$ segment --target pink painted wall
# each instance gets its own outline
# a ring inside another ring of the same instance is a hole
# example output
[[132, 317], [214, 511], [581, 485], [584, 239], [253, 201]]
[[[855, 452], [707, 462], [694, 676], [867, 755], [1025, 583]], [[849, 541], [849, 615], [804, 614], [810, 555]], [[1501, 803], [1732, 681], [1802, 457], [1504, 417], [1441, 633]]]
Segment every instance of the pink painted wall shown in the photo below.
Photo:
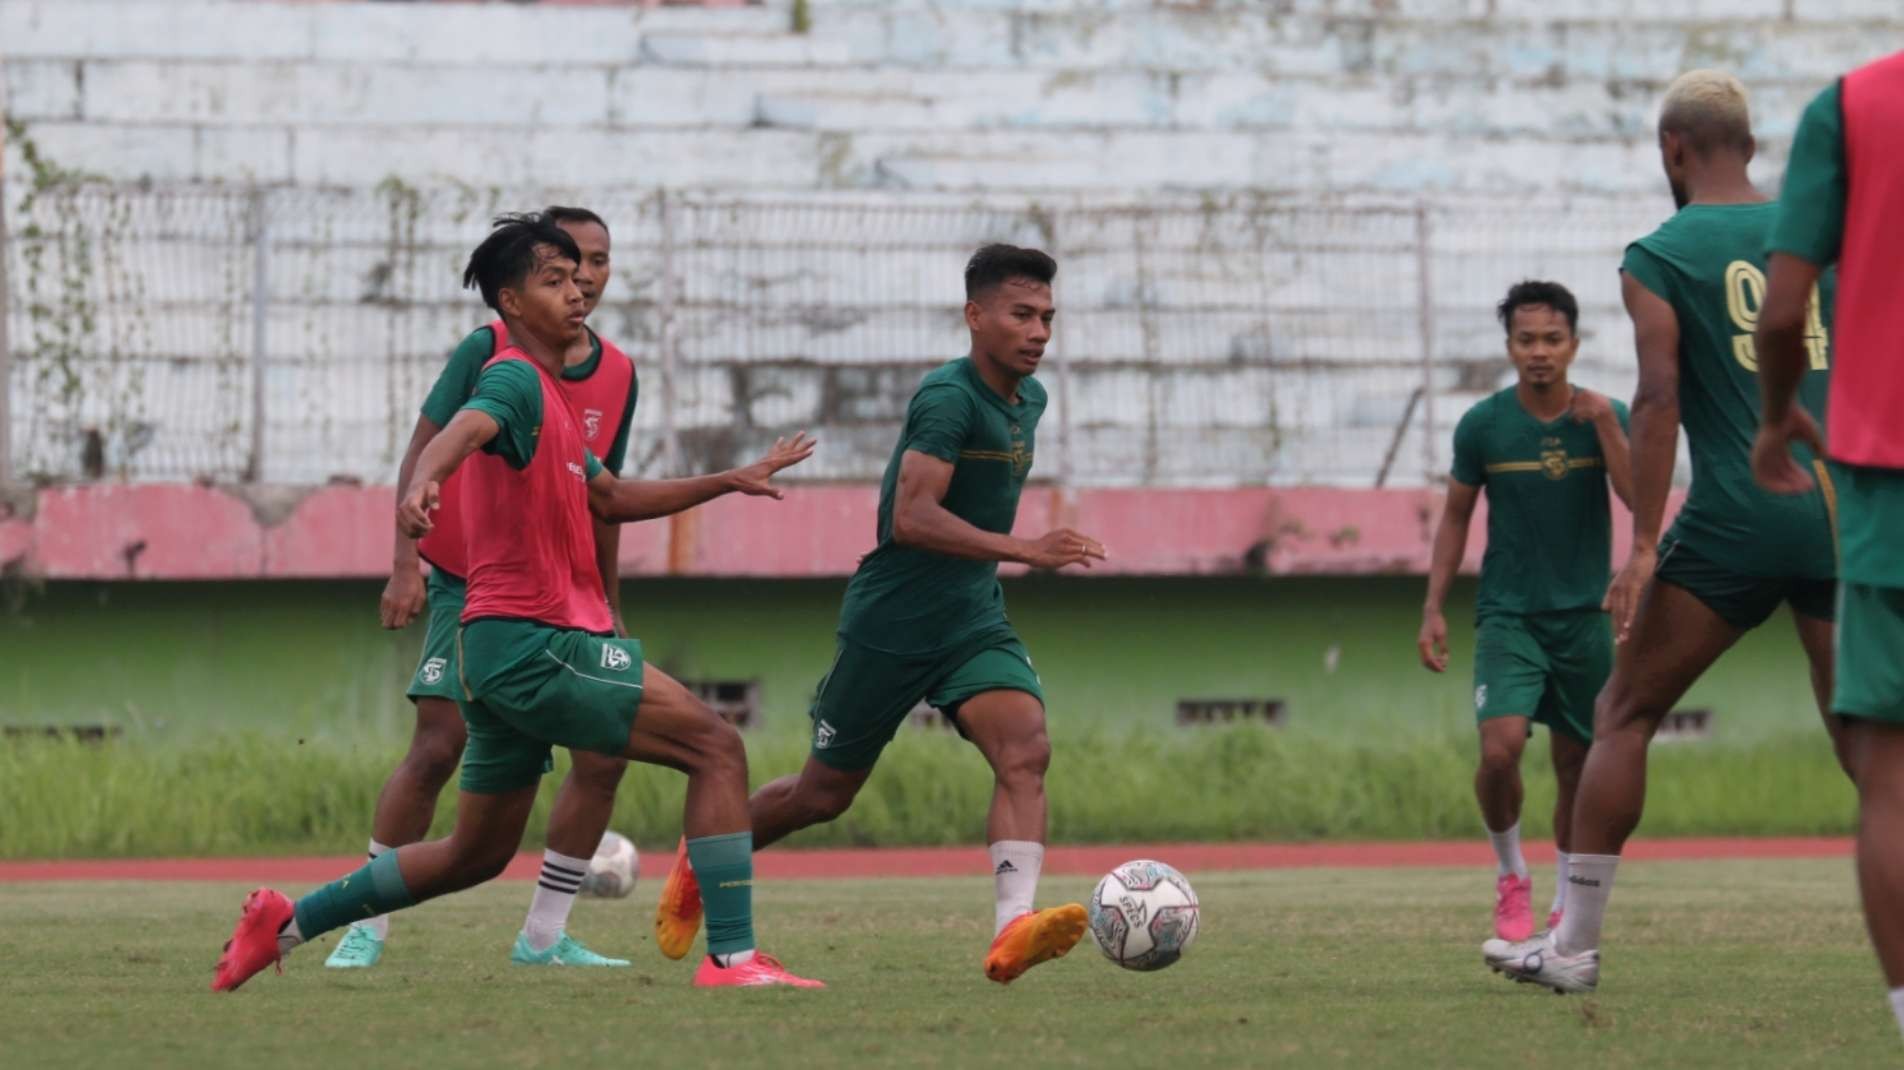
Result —
[[[387, 575], [394, 521], [392, 491], [386, 487], [327, 487], [260, 507], [238, 492], [195, 485], [90, 485], [37, 491], [27, 512], [0, 513], [0, 564], [50, 579], [151, 579], [366, 578]], [[1300, 488], [1225, 490], [1135, 489], [1064, 491], [1032, 486], [1023, 497], [1016, 533], [1030, 537], [1063, 524], [1100, 538], [1112, 556], [1095, 573], [1169, 575], [1238, 573], [1259, 566], [1274, 574], [1422, 574], [1442, 503], [1439, 491]], [[621, 545], [626, 575], [810, 577], [847, 575], [873, 543], [878, 488], [868, 485], [793, 485], [783, 502], [738, 497], [723, 499], [676, 518], [628, 526]], [[1485, 497], [1471, 532], [1465, 570], [1477, 569], [1485, 533]], [[1629, 516], [1615, 502], [1615, 561], [1623, 558], [1630, 539]]]

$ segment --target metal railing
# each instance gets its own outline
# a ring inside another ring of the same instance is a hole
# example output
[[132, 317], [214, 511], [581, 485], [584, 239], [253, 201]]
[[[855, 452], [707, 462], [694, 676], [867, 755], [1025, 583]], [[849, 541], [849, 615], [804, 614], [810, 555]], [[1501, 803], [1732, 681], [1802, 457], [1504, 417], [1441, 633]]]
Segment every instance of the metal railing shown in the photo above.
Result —
[[1633, 368], [1615, 272], [1622, 246], [1666, 214], [1651, 202], [1307, 204], [1274, 201], [1065, 207], [817, 196], [776, 200], [626, 191], [319, 190], [81, 184], [7, 190], [3, 259], [10, 450], [0, 450], [0, 480], [388, 481], [446, 351], [490, 314], [457, 285], [463, 261], [495, 211], [580, 202], [607, 217], [614, 233], [614, 277], [592, 325], [636, 357], [643, 386], [631, 459], [642, 472], [676, 474], [732, 463], [789, 428], [813, 429], [826, 443], [804, 478], [876, 479], [916, 382], [933, 365], [963, 352], [961, 268], [972, 250], [988, 240], [1042, 245], [1059, 258], [1057, 329], [1043, 378], [1051, 395], [1037, 474], [1079, 485], [1417, 485], [1437, 478], [1447, 457], [1446, 439], [1464, 406], [1507, 381], [1494, 304], [1513, 280], [1557, 277], [1581, 297], [1584, 343], [1576, 380], [1622, 395], [1630, 390]]

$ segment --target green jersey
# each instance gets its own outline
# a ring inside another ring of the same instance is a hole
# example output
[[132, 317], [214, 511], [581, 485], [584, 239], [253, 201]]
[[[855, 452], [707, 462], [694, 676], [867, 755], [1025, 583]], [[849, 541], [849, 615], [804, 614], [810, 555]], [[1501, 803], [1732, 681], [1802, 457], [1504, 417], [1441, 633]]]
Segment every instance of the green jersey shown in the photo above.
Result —
[[[455, 348], [422, 405], [420, 414], [439, 428], [444, 427], [475, 393], [484, 366], [494, 355], [494, 331], [486, 325], [474, 330]], [[620, 426], [609, 450], [601, 459], [603, 466], [618, 476], [623, 468], [637, 399], [638, 378], [631, 376], [628, 399]], [[562, 369], [561, 379], [576, 382], [590, 378], [600, 366], [604, 353], [601, 339], [590, 330], [591, 354], [584, 362]]]
[[[1835, 575], [1833, 536], [1824, 494], [1816, 490], [1803, 496], [1774, 495], [1756, 486], [1749, 455], [1760, 421], [1761, 402], [1753, 334], [1766, 287], [1765, 250], [1778, 209], [1774, 202], [1730, 205], [1690, 205], [1626, 250], [1622, 271], [1673, 307], [1680, 331], [1678, 403], [1692, 458], [1692, 484], [1670, 535], [1719, 564], [1747, 576], [1829, 579]], [[1828, 321], [1835, 275], [1827, 274], [1814, 298], [1807, 342], [1811, 364], [1799, 388], [1799, 401], [1824, 427], [1830, 351]], [[1814, 461], [1803, 447], [1796, 448], [1802, 464]]]
[[[1501, 614], [1524, 615], [1598, 609], [1610, 582], [1611, 526], [1606, 463], [1595, 428], [1564, 413], [1553, 421], [1538, 421], [1521, 403], [1513, 386], [1476, 403], [1461, 419], [1455, 431], [1452, 479], [1462, 484], [1486, 488], [1488, 508], [1487, 542], [1477, 602], [1477, 618]], [[1623, 429], [1627, 425], [1627, 407], [1617, 401], [1610, 402]]]
[[839, 633], [861, 645], [890, 654], [920, 654], [946, 649], [977, 633], [1005, 624], [1005, 607], [995, 562], [962, 559], [894, 543], [891, 518], [903, 454], [915, 450], [956, 466], [942, 504], [952, 514], [985, 531], [1008, 535], [1012, 528], [1021, 491], [1033, 462], [1036, 427], [1046, 405], [1046, 390], [1031, 377], [1019, 382], [1016, 404], [1000, 396], [983, 381], [969, 358], [960, 358], [929, 373], [910, 402], [903, 430], [883, 476], [878, 510], [876, 548], [864, 558], [848, 584], [839, 621]]

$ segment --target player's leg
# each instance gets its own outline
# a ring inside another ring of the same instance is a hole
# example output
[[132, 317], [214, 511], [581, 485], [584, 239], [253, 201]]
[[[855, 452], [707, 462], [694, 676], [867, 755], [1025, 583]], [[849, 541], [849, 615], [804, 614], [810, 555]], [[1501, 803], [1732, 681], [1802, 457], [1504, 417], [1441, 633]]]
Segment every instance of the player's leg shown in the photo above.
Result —
[[[465, 743], [464, 722], [455, 702], [462, 697], [455, 658], [455, 635], [464, 602], [463, 583], [435, 570], [426, 583], [429, 608], [422, 651], [406, 695], [415, 703], [416, 719], [409, 748], [378, 794], [368, 855], [372, 858], [396, 847], [420, 841], [428, 834], [441, 792], [457, 768]], [[333, 968], [368, 968], [379, 962], [388, 934], [389, 919], [384, 915], [355, 922], [326, 960], [326, 966]]]
[[[810, 755], [800, 772], [775, 779], [755, 791], [748, 801], [754, 848], [758, 850], [802, 828], [829, 821], [844, 813], [868, 778], [882, 750], [926, 691], [935, 660], [909, 658], [873, 651], [841, 637], [832, 666], [820, 682], [809, 713], [813, 724]], [[662, 890], [654, 922], [657, 948], [668, 958], [682, 958], [690, 950], [703, 917], [699, 885], [683, 839]]]
[[1639, 820], [1644, 806], [1647, 749], [1662, 719], [1695, 681], [1745, 630], [1721, 616], [1707, 601], [1675, 582], [1657, 577], [1642, 597], [1629, 638], [1619, 649], [1611, 676], [1596, 703], [1593, 739], [1575, 795], [1566, 907], [1559, 928], [1549, 936], [1513, 945], [1484, 944], [1484, 957], [1515, 977], [1564, 991], [1590, 991], [1597, 985], [1600, 933], [1622, 847]]
[[1556, 796], [1554, 822], [1556, 848], [1555, 889], [1546, 923], [1547, 931], [1556, 930], [1564, 917], [1572, 853], [1572, 824], [1579, 783], [1590, 747], [1589, 743], [1576, 739], [1556, 729], [1550, 733], [1551, 759], [1556, 781]]
[[640, 712], [630, 731], [625, 757], [682, 771], [688, 778], [683, 824], [688, 859], [696, 876], [707, 924], [709, 953], [693, 981], [698, 986], [777, 984], [817, 987], [819, 983], [788, 975], [771, 957], [757, 955], [752, 912], [752, 836], [747, 794], [747, 757], [738, 731], [677, 681], [652, 666], [644, 666]]
[[1595, 701], [1611, 674], [1614, 657], [1610, 622], [1602, 612], [1587, 612], [1550, 615], [1540, 621], [1538, 640], [1549, 658], [1550, 670], [1547, 689], [1534, 719], [1549, 729], [1550, 757], [1556, 780], [1554, 831], [1556, 847], [1555, 888], [1545, 928], [1550, 932], [1557, 928], [1564, 914], [1573, 847], [1572, 822], [1579, 781], [1591, 744]]
[[1867, 927], [1890, 993], [1890, 1001], [1900, 1027], [1904, 1030], [1904, 663], [1896, 654], [1904, 645], [1904, 590], [1847, 582], [1840, 585], [1833, 709], [1842, 719], [1851, 775], [1859, 793], [1858, 874]]
[[549, 820], [546, 847], [528, 913], [510, 957], [518, 964], [608, 967], [629, 966], [629, 960], [600, 956], [567, 934], [566, 926], [581, 884], [612, 817], [616, 793], [627, 765], [626, 758], [573, 749], [571, 768], [556, 796]]
[[1488, 836], [1498, 862], [1494, 885], [1493, 927], [1496, 939], [1519, 942], [1533, 935], [1535, 923], [1531, 906], [1532, 880], [1522, 850], [1519, 826], [1524, 794], [1520, 768], [1531, 720], [1546, 693], [1549, 665], [1547, 656], [1531, 631], [1528, 617], [1494, 614], [1479, 621], [1475, 645], [1474, 692], [1479, 744], [1474, 790]]
[[1820, 714], [1840, 765], [1850, 777], [1854, 774], [1843, 720], [1832, 711], [1835, 671], [1835, 583], [1809, 584], [1805, 598], [1795, 595], [1792, 600], [1793, 621], [1808, 662], [1811, 681]]
[[1045, 778], [1051, 757], [1042, 688], [1023, 643], [1007, 633], [968, 658], [949, 660], [947, 673], [934, 683], [927, 700], [947, 714], [962, 735], [977, 747], [994, 772], [994, 790], [987, 817], [987, 838], [994, 881], [994, 936], [983, 965], [988, 979], [1008, 984], [1030, 968], [1067, 954], [1082, 937], [1089, 921], [1081, 904], [1071, 903], [1040, 910], [1033, 909], [1044, 856], [1047, 825]]
[[218, 964], [212, 987], [216, 991], [233, 990], [299, 944], [356, 920], [391, 912], [479, 884], [500, 874], [514, 855], [536, 796], [535, 781], [500, 794], [461, 793], [455, 829], [444, 839], [406, 845], [378, 856], [361, 868], [292, 902], [274, 889], [261, 888], [248, 897], [239, 922]]

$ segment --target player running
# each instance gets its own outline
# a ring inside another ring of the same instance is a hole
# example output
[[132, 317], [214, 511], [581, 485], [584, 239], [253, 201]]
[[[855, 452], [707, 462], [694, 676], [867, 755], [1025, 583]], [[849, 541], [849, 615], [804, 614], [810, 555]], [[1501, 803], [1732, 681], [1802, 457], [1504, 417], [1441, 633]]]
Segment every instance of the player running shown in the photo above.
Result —
[[[460, 505], [461, 478], [453, 476], [444, 482], [434, 529], [419, 541], [397, 533], [393, 568], [379, 607], [384, 628], [405, 628], [428, 600], [429, 613], [422, 653], [407, 694], [416, 707], [416, 721], [410, 748], [379, 792], [368, 857], [425, 838], [441, 792], [462, 757], [467, 734], [456, 704], [461, 695], [454, 643], [468, 574]], [[619, 757], [576, 750], [551, 812], [543, 863], [525, 922], [510, 953], [512, 962], [528, 965], [623, 967], [629, 960], [600, 957], [567, 934], [565, 927], [590, 860], [610, 820], [616, 791], [627, 762]], [[587, 329], [566, 350], [558, 384], [580, 420], [588, 449], [614, 475], [622, 471], [639, 386], [633, 362], [615, 346]], [[423, 404], [398, 474], [397, 497], [406, 495], [419, 455], [472, 395], [484, 366], [509, 345], [507, 325], [499, 319], [475, 330], [457, 346]], [[575, 278], [587, 316], [595, 311], [611, 275], [611, 241], [607, 224], [591, 210], [556, 206], [542, 214], [569, 234], [582, 254]], [[332, 968], [368, 968], [379, 962], [389, 933], [387, 915], [354, 922], [324, 964]], [[594, 524], [594, 555], [618, 635], [626, 635], [620, 609], [618, 554], [620, 527], [597, 520]], [[422, 576], [421, 559], [432, 564], [428, 581]]]
[[399, 528], [412, 538], [428, 536], [449, 476], [460, 472], [468, 589], [455, 642], [467, 735], [456, 824], [448, 838], [402, 846], [293, 902], [270, 888], [252, 892], [218, 966], [212, 989], [232, 990], [300, 943], [335, 928], [479, 884], [502, 872], [519, 844], [553, 745], [660, 764], [686, 772], [686, 851], [706, 878], [710, 954], [693, 979], [696, 986], [821, 985], [793, 975], [755, 948], [751, 914], [752, 852], [746, 804], [746, 757], [738, 732], [676, 681], [643, 661], [640, 642], [617, 636], [596, 560], [592, 515], [618, 523], [673, 514], [727, 493], [780, 497], [770, 477], [811, 455], [812, 441], [799, 434], [750, 466], [721, 474], [665, 481], [627, 481], [608, 473], [587, 446], [583, 424], [559, 385], [565, 355], [584, 334], [585, 302], [575, 279], [583, 255], [567, 232], [539, 217], [505, 217], [472, 256], [465, 277], [503, 319], [510, 344], [485, 365], [472, 396], [422, 452], [397, 514]]
[[[1841, 558], [1835, 686], [1831, 709], [1842, 719], [1847, 762], [1859, 792], [1858, 870], [1865, 915], [1900, 1029], [1904, 1031], [1904, 774], [1904, 560], [1895, 549], [1904, 522], [1904, 372], [1904, 344], [1896, 330], [1896, 309], [1904, 291], [1904, 250], [1896, 241], [1904, 222], [1904, 56], [1904, 51], [1851, 72], [1813, 99], [1798, 124], [1769, 245], [1769, 278], [1757, 322], [1764, 414], [1753, 455], [1759, 483], [1778, 494], [1813, 494], [1814, 482], [1790, 447], [1799, 443], [1810, 455], [1829, 454], [1836, 486]], [[1829, 445], [1805, 407], [1792, 405], [1814, 362], [1815, 290], [1822, 271], [1835, 263], [1838, 271]]]
[[[1635, 506], [1632, 554], [1606, 595], [1619, 645], [1612, 676], [1597, 702], [1594, 739], [1576, 797], [1567, 910], [1554, 932], [1523, 943], [1487, 942], [1484, 958], [1513, 977], [1569, 993], [1596, 987], [1601, 928], [1621, 849], [1642, 816], [1648, 746], [1662, 718], [1701, 674], [1744, 633], [1764, 623], [1781, 603], [1790, 603], [1821, 711], [1835, 740], [1840, 729], [1829, 712], [1836, 561], [1827, 495], [1818, 489], [1791, 498], [1768, 494], [1753, 483], [1749, 454], [1761, 411], [1753, 335], [1765, 283], [1765, 248], [1777, 208], [1750, 184], [1746, 169], [1755, 149], [1744, 87], [1729, 74], [1706, 70], [1684, 74], [1668, 88], [1658, 125], [1662, 159], [1679, 212], [1652, 233], [1629, 246], [1622, 266], [1624, 300], [1634, 325], [1640, 372], [1631, 418]], [[1822, 420], [1830, 343], [1821, 310], [1830, 308], [1830, 290], [1809, 315], [1809, 368], [1799, 392], [1804, 407]], [[1692, 450], [1692, 486], [1672, 530], [1659, 536], [1682, 421]]]
[[[1021, 491], [1033, 462], [1035, 434], [1047, 394], [1033, 376], [1051, 335], [1055, 262], [1041, 251], [991, 244], [974, 254], [965, 270], [970, 354], [930, 372], [914, 396], [882, 482], [875, 549], [862, 560], [843, 597], [834, 664], [820, 682], [812, 708], [812, 751], [802, 771], [760, 787], [748, 801], [757, 848], [845, 813], [899, 726], [921, 699], [938, 708], [984, 754], [997, 779], [986, 828], [995, 881], [995, 936], [983, 968], [991, 980], [1007, 984], [1033, 966], [1068, 953], [1085, 932], [1086, 912], [1077, 904], [1033, 911], [1048, 822], [1043, 780], [1050, 756], [1041, 686], [1024, 645], [1007, 619], [996, 565], [1006, 561], [1053, 569], [1105, 558], [1097, 540], [1063, 528], [1031, 541], [1010, 536]], [[696, 859], [678, 853], [661, 897], [655, 924], [658, 946], [673, 959], [692, 948], [709, 875]]]
[[1521, 758], [1534, 721], [1548, 726], [1558, 792], [1553, 812], [1558, 872], [1546, 928], [1557, 926], [1564, 908], [1573, 799], [1591, 739], [1593, 702], [1611, 670], [1613, 639], [1600, 605], [1610, 577], [1611, 525], [1607, 486], [1630, 503], [1631, 485], [1624, 405], [1569, 382], [1568, 372], [1579, 348], [1577, 300], [1563, 285], [1528, 280], [1512, 287], [1497, 309], [1518, 383], [1479, 402], [1464, 415], [1454, 433], [1454, 460], [1446, 506], [1436, 533], [1418, 650], [1424, 666], [1440, 674], [1449, 664], [1444, 598], [1465, 554], [1470, 520], [1484, 485], [1488, 489], [1488, 535], [1477, 603], [1474, 679], [1481, 754], [1473, 785], [1497, 860], [1494, 931], [1497, 938], [1516, 942], [1533, 936], [1532, 879], [1520, 846]]

